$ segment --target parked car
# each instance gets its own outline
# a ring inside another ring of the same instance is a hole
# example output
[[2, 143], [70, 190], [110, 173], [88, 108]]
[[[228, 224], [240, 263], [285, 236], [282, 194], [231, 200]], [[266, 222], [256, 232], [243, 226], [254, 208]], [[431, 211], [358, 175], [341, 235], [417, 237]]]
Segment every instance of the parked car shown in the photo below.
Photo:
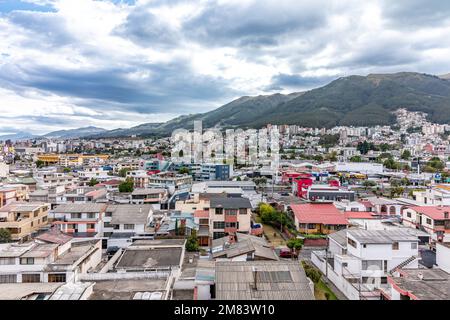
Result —
[[282, 258], [290, 258], [297, 257], [297, 255], [294, 251], [293, 253], [290, 249], [281, 249], [279, 256]]

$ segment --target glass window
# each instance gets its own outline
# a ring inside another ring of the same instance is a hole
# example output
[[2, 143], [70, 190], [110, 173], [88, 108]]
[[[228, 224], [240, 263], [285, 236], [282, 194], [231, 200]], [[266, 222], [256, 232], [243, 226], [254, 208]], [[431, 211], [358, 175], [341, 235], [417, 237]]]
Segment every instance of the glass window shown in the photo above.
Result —
[[62, 283], [66, 282], [66, 274], [49, 274], [48, 277], [48, 282], [51, 283]]
[[20, 260], [20, 264], [23, 265], [33, 265], [34, 263], [34, 258], [21, 258]]
[[223, 213], [223, 208], [216, 208], [215, 210], [215, 214], [218, 215], [222, 215]]
[[17, 276], [16, 274], [12, 274], [10, 275], [0, 275], [0, 283], [16, 283], [17, 281]]
[[213, 228], [216, 229], [224, 229], [225, 227], [225, 222], [221, 221], [215, 221], [213, 224]]
[[357, 243], [352, 239], [348, 238], [348, 241], [347, 241], [349, 245], [355, 248], [357, 248]]
[[134, 224], [125, 224], [124, 227], [125, 230], [133, 230], [135, 226]]
[[399, 243], [397, 242], [393, 242], [392, 246], [392, 250], [399, 250]]
[[0, 258], [0, 265], [14, 265], [15, 263], [15, 258]]
[[245, 208], [241, 208], [240, 210], [239, 208], [239, 213], [240, 215], [244, 215], [247, 214], [247, 209]]
[[415, 250], [416, 248], [417, 250], [418, 245], [415, 241], [414, 243], [411, 243], [411, 249]]
[[22, 274], [22, 283], [36, 283], [40, 282], [40, 274]]

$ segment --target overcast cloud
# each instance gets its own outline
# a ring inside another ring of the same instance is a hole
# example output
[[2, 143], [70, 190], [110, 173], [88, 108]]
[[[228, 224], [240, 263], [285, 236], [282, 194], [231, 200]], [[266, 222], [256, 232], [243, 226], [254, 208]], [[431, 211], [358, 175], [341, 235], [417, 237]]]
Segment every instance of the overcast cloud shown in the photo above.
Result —
[[33, 0], [11, 1], [0, 0], [0, 133], [23, 131], [39, 134], [55, 130], [92, 125], [110, 129], [133, 126], [146, 122], [162, 122], [183, 114], [209, 111], [240, 96], [302, 91], [323, 85], [339, 77], [356, 74], [408, 71], [441, 74], [450, 73], [450, 2], [438, 0], [398, 0], [394, 1], [326, 0], [303, 1], [299, 0], [143, 0], [130, 1], [110, 0]]

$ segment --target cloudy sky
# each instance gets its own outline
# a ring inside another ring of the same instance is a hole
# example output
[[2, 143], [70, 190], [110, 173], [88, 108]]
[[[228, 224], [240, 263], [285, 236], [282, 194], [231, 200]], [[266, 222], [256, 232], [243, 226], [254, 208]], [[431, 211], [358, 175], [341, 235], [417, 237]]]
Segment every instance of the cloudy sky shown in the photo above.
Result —
[[242, 95], [255, 95], [306, 90], [325, 84], [340, 76], [385, 72], [412, 71], [439, 74], [450, 73], [450, 1], [436, 0], [373, 0], [369, 1], [353, 0], [135, 0], [28, 0], [16, 1], [0, 0], [0, 133], [9, 133], [21, 130], [39, 134], [58, 129], [74, 128], [92, 125], [110, 129], [133, 126], [141, 123], [166, 121], [178, 115], [208, 111]]

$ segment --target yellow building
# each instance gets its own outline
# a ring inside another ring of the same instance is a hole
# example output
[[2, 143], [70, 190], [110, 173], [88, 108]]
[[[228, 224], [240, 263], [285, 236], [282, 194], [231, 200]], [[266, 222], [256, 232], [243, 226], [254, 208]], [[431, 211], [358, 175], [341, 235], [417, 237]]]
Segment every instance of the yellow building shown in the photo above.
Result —
[[33, 203], [23, 202], [14, 202], [0, 208], [0, 229], [6, 229], [11, 232], [12, 240], [16, 241], [20, 241], [29, 239], [32, 233], [36, 231], [47, 224], [48, 224], [48, 212], [51, 204], [38, 202]]
[[92, 161], [99, 161], [97, 162], [105, 161], [109, 159], [109, 155], [92, 155], [70, 154], [43, 154], [37, 156], [38, 160], [42, 161], [47, 165], [54, 165], [56, 164], [62, 166], [79, 166], [85, 164], [87, 164]]

